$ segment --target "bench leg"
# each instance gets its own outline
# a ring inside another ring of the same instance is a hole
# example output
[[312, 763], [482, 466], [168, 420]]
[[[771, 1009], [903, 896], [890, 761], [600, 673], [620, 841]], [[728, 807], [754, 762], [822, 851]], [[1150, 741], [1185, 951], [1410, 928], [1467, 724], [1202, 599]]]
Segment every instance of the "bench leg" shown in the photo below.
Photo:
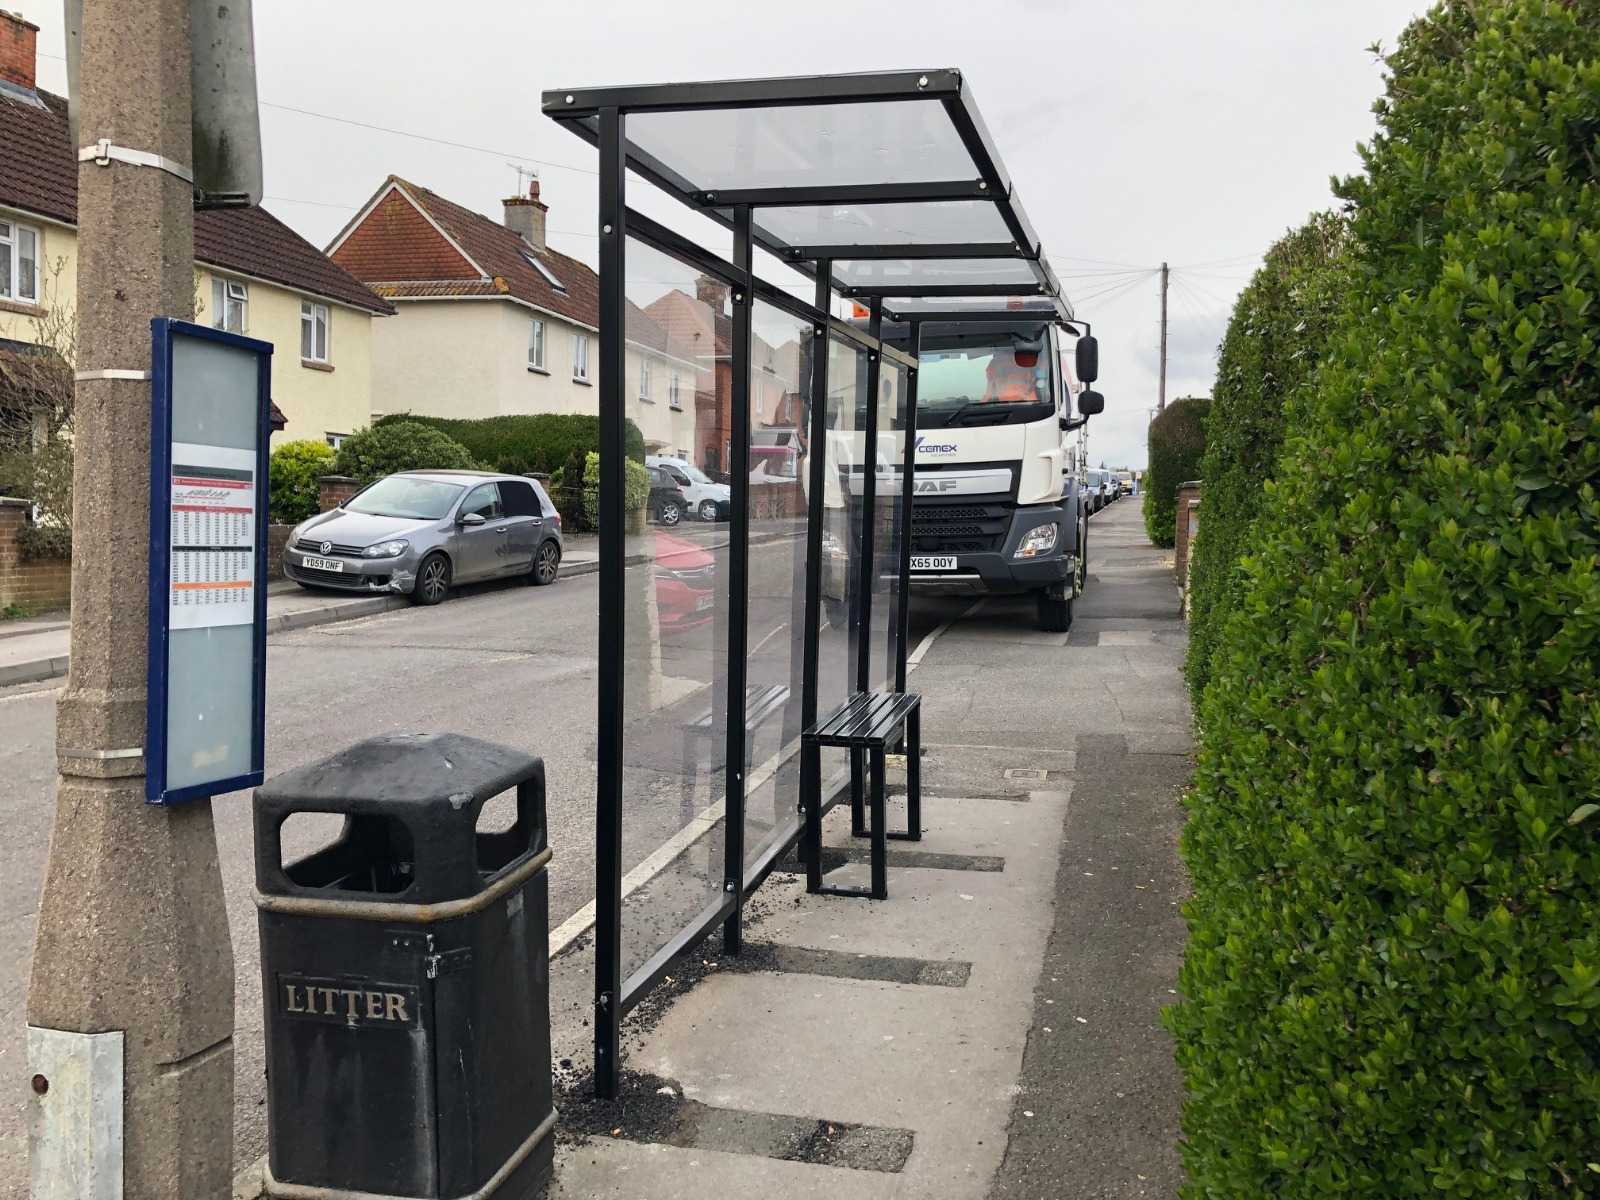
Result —
[[906, 741], [907, 747], [907, 840], [920, 841], [922, 832], [921, 813], [921, 767], [920, 706], [912, 709], [907, 720]]
[[875, 899], [887, 899], [887, 844], [885, 747], [879, 744], [871, 749], [871, 795], [872, 817], [871, 860], [871, 896]]
[[820, 747], [815, 745], [802, 745], [802, 760], [801, 801], [804, 807], [804, 831], [802, 837], [806, 867], [807, 893], [816, 894], [822, 890], [821, 849], [822, 810], [820, 781], [821, 765]]
[[851, 836], [860, 837], [867, 835], [864, 788], [865, 762], [866, 752], [863, 748], [852, 747], [850, 751], [851, 763]]

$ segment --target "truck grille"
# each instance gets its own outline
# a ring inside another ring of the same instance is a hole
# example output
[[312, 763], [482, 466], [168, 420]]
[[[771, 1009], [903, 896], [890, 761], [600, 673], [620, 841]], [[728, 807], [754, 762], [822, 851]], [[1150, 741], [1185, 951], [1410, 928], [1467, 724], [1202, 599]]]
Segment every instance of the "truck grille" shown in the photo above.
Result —
[[1011, 508], [1003, 504], [945, 503], [927, 501], [919, 498], [913, 503], [911, 552], [918, 554], [937, 554], [998, 552], [1002, 549], [1011, 519]]

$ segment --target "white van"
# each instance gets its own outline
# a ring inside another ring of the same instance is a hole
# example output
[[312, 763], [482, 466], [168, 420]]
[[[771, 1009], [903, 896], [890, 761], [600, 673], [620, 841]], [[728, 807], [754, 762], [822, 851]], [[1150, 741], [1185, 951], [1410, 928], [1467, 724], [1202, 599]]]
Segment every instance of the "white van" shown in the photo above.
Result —
[[715, 521], [728, 518], [731, 507], [731, 491], [730, 486], [713, 481], [699, 468], [682, 458], [658, 455], [646, 455], [646, 467], [654, 467], [666, 472], [678, 486], [687, 500], [689, 512], [703, 521]]

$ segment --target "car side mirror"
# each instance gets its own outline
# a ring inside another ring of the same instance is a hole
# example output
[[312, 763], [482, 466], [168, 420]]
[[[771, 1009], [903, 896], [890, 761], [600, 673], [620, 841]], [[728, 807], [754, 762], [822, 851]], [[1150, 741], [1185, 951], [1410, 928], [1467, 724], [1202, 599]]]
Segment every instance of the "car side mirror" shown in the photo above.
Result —
[[1095, 382], [1098, 375], [1098, 342], [1093, 336], [1085, 335], [1077, 340], [1075, 349], [1076, 359], [1076, 371], [1079, 381], [1088, 384]]
[[458, 518], [457, 524], [463, 527], [475, 527], [484, 525], [486, 521], [485, 517], [479, 512], [469, 512], [461, 514]]
[[1080, 393], [1077, 399], [1078, 412], [1085, 417], [1103, 413], [1105, 405], [1105, 397], [1100, 393], [1092, 389], [1087, 389]]

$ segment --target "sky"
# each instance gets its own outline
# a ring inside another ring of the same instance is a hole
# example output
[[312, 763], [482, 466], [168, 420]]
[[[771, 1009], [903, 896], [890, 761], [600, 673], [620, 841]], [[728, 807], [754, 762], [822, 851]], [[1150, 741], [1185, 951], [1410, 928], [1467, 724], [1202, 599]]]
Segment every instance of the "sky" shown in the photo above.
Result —
[[[1369, 46], [1390, 45], [1425, 4], [1412, 0], [922, 0], [880, 5], [714, 0], [469, 0], [451, 5], [415, 0], [260, 0], [254, 5], [267, 207], [317, 246], [326, 246], [391, 172], [492, 216], [519, 185], [514, 164], [538, 170], [553, 248], [595, 263], [595, 151], [539, 113], [545, 88], [855, 71], [957, 67], [964, 72], [1030, 219], [1079, 316], [1095, 324], [1107, 408], [1090, 426], [1090, 461], [1116, 467], [1145, 465], [1145, 430], [1158, 393], [1161, 262], [1170, 263], [1168, 397], [1207, 395], [1231, 304], [1271, 241], [1333, 201], [1329, 178], [1358, 170], [1357, 144], [1370, 136], [1383, 73]], [[65, 92], [60, 3], [8, 0], [42, 30], [40, 85]], [[632, 189], [631, 203], [690, 234], [705, 228], [683, 205]]]

